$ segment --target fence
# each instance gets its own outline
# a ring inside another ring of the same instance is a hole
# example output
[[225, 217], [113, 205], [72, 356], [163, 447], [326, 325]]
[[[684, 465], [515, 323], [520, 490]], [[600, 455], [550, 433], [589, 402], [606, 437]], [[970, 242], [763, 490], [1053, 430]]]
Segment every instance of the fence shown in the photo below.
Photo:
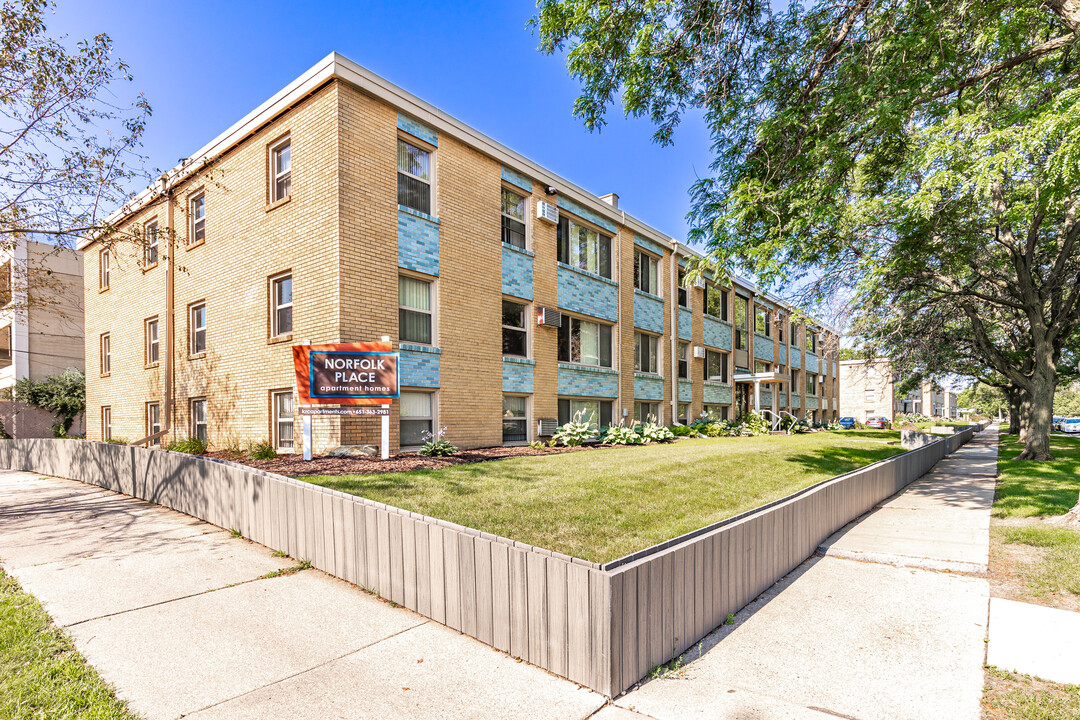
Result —
[[178, 510], [300, 559], [510, 654], [610, 696], [617, 696], [656, 666], [678, 655], [812, 554], [828, 535], [919, 477], [974, 435], [973, 427], [932, 444], [818, 484], [759, 508], [601, 566], [592, 563], [340, 492], [223, 461], [158, 450], [79, 440], [27, 439], [0, 441], [0, 467], [76, 479]]

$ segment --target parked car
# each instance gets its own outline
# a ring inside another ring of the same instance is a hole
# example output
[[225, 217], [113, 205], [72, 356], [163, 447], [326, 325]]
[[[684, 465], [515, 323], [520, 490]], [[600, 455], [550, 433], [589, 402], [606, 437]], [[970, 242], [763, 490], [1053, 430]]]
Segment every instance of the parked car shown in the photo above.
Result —
[[845, 429], [851, 429], [856, 425], [856, 421], [854, 417], [843, 417], [838, 420], [838, 424]]
[[867, 428], [888, 429], [888, 420], [884, 417], [876, 416], [867, 417], [865, 424]]
[[1065, 418], [1059, 423], [1058, 428], [1061, 432], [1072, 434], [1080, 434], [1080, 418]]
[[1053, 416], [1052, 421], [1052, 430], [1060, 430], [1060, 423], [1067, 418], [1063, 416]]

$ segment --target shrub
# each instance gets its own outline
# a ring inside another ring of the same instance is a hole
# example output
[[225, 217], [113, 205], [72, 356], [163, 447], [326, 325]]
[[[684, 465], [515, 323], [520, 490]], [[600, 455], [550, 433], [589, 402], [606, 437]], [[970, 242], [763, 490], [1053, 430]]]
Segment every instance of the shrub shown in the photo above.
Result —
[[130, 442], [125, 438], [116, 437], [112, 437], [104, 441], [111, 444], [126, 445]]
[[534, 450], [541, 450], [547, 447], [546, 443], [540, 440], [533, 440], [528, 443], [529, 447]]
[[794, 434], [799, 423], [798, 419], [792, 416], [782, 416], [780, 423], [780, 429], [789, 434]]
[[254, 442], [249, 444], [246, 449], [245, 454], [250, 460], [263, 460], [276, 458], [277, 454], [275, 449], [272, 443], [265, 440]]
[[739, 436], [753, 436], [766, 434], [770, 431], [770, 426], [767, 420], [761, 415], [754, 411], [752, 411], [742, 416], [736, 423]]
[[718, 423], [709, 422], [701, 426], [700, 432], [710, 438], [714, 438], [724, 436], [726, 435], [725, 429]]
[[571, 421], [558, 428], [553, 437], [554, 440], [566, 446], [581, 446], [585, 441], [598, 436], [598, 427], [592, 423], [593, 415], [589, 412], [589, 419], [585, 421], [585, 409], [575, 414]]
[[690, 425], [674, 425], [669, 427], [669, 429], [675, 437], [696, 437], [699, 432], [696, 428]]
[[172, 442], [166, 448], [171, 451], [195, 455], [203, 455], [207, 450], [207, 444], [196, 437], [187, 437], [189, 438], [179, 439]]
[[636, 445], [645, 442], [641, 436], [631, 428], [623, 426], [620, 424], [609, 428], [603, 438], [603, 442], [610, 445]]
[[447, 428], [443, 426], [436, 435], [429, 432], [424, 432], [425, 443], [419, 452], [420, 455], [428, 457], [445, 457], [452, 456], [458, 453], [459, 448], [444, 438]]
[[651, 420], [643, 425], [641, 431], [641, 438], [646, 442], [652, 442], [663, 443], [672, 441], [675, 437], [671, 430], [666, 427], [658, 425]]

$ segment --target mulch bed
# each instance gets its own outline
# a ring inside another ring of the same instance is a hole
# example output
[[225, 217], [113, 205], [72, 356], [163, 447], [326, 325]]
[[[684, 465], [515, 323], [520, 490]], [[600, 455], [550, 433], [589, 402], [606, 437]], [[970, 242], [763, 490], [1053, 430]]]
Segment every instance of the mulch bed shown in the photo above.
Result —
[[593, 446], [544, 448], [534, 449], [527, 446], [512, 446], [463, 450], [451, 457], [425, 457], [415, 453], [403, 453], [391, 456], [386, 460], [376, 457], [344, 457], [316, 456], [310, 461], [304, 461], [301, 454], [282, 454], [273, 459], [261, 460], [252, 460], [240, 453], [225, 451], [213, 451], [205, 454], [209, 457], [235, 462], [266, 471], [288, 476], [396, 473], [424, 469], [439, 469], [457, 465], [525, 456], [548, 455], [597, 449]]

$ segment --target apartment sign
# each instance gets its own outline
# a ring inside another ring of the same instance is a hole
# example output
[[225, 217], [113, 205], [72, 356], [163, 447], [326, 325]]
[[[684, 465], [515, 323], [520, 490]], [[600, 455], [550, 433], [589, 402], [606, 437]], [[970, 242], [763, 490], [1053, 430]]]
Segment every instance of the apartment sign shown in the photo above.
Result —
[[399, 397], [398, 375], [399, 355], [391, 350], [390, 343], [348, 343], [317, 345], [301, 345], [293, 347], [299, 402], [300, 406], [324, 404], [347, 405], [381, 405], [390, 403], [392, 399]]

